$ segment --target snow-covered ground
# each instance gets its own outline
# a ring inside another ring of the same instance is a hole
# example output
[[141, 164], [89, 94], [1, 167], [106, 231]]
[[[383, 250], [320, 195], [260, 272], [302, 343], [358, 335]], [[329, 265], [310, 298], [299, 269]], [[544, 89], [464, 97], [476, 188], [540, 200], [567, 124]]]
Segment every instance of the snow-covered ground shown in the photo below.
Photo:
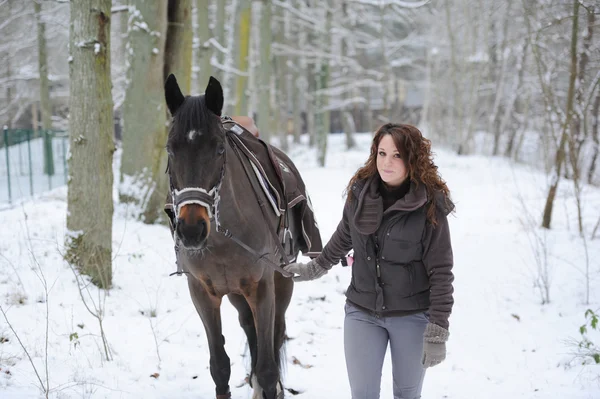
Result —
[[[451, 222], [455, 260], [455, 306], [451, 320], [447, 361], [427, 371], [422, 398], [488, 399], [523, 398], [600, 398], [600, 368], [574, 361], [571, 340], [578, 339], [586, 308], [599, 309], [600, 238], [588, 242], [590, 279], [590, 305], [585, 304], [585, 250], [578, 232], [571, 183], [562, 180], [554, 211], [553, 229], [546, 233], [539, 228], [546, 191], [546, 175], [498, 158], [459, 157], [438, 148], [436, 161], [453, 194], [458, 209]], [[103, 362], [98, 324], [81, 301], [74, 275], [61, 257], [66, 215], [66, 191], [64, 187], [39, 196], [34, 202], [24, 202], [0, 213], [0, 303], [44, 382], [48, 376], [52, 398], [214, 398], [214, 387], [208, 368], [208, 348], [202, 324], [190, 301], [185, 277], [167, 277], [175, 268], [171, 237], [166, 227], [145, 225], [126, 218], [127, 210], [117, 204], [113, 226], [114, 287], [104, 301], [104, 328], [115, 360]], [[297, 284], [287, 316], [288, 334], [285, 386], [301, 393], [296, 397], [313, 399], [350, 398], [343, 353], [343, 293], [349, 282], [351, 269], [338, 267], [320, 280]], [[366, 158], [371, 135], [358, 135], [359, 149], [343, 151], [343, 135], [331, 135], [326, 169], [317, 167], [315, 153], [302, 144], [289, 152], [304, 176], [325, 243], [341, 218], [344, 185]], [[0, 343], [0, 374], [0, 398], [33, 398], [41, 396], [38, 381], [29, 360], [5, 320], [0, 315]], [[231, 384], [234, 399], [251, 398], [251, 389], [244, 383], [250, 359], [234, 308], [224, 300], [223, 319], [226, 347], [232, 363]], [[583, 207], [587, 237], [600, 214], [600, 190], [585, 186]], [[536, 282], [537, 268], [536, 255], [545, 255], [551, 279], [550, 304], [542, 305]], [[392, 398], [391, 367], [386, 360], [382, 382], [382, 398]], [[100, 303], [98, 292], [91, 287], [84, 293], [89, 306]], [[49, 293], [46, 304], [43, 283], [47, 282]]]

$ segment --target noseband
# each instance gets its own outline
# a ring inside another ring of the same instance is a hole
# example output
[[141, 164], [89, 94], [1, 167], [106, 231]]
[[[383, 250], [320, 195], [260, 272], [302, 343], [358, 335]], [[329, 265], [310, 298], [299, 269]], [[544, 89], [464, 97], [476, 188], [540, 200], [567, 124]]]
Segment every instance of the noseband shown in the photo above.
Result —
[[[175, 189], [169, 175], [170, 188], [175, 216], [175, 224], [179, 218], [181, 208], [186, 205], [191, 204], [196, 204], [205, 207], [207, 210], [208, 215], [211, 220], [214, 218], [217, 230], [220, 231], [219, 213], [220, 191], [224, 179], [226, 160], [225, 159], [222, 166], [220, 176], [216, 185], [207, 191], [206, 189], [197, 187], [187, 187], [180, 190]], [[225, 157], [225, 153], [222, 155]]]

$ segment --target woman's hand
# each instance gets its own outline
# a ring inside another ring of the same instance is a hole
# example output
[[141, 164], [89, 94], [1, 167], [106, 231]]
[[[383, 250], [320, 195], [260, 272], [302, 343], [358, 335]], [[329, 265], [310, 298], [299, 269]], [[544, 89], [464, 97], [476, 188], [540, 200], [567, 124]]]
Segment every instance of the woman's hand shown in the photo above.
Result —
[[319, 265], [315, 260], [312, 260], [307, 263], [299, 263], [301, 262], [291, 263], [282, 268], [287, 271], [299, 275], [292, 278], [296, 282], [308, 281], [317, 279], [328, 273], [328, 270]]
[[426, 328], [424, 335], [424, 350], [422, 363], [425, 368], [432, 367], [441, 363], [446, 357], [446, 342], [449, 336], [449, 331], [433, 323], [429, 323]]

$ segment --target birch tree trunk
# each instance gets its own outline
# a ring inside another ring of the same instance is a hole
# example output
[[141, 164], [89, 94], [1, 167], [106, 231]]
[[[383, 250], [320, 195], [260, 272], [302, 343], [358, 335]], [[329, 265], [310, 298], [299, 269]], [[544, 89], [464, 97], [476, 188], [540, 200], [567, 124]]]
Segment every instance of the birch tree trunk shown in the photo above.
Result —
[[596, 95], [592, 111], [592, 131], [593, 149], [591, 161], [588, 171], [587, 182], [592, 185], [600, 151], [600, 88]]
[[580, 153], [584, 143], [589, 133], [584, 128], [586, 124], [581, 122], [586, 116], [582, 110], [586, 109], [583, 90], [588, 62], [589, 62], [590, 48], [593, 42], [593, 38], [595, 19], [594, 7], [592, 6], [586, 9], [587, 17], [587, 28], [582, 41], [582, 49], [579, 57], [578, 74], [575, 95], [575, 102], [577, 111], [573, 113], [572, 132], [571, 136], [575, 137], [576, 143], [575, 155], [577, 158], [576, 162], [579, 162]]
[[[520, 104], [523, 103], [518, 101], [523, 84], [523, 78], [527, 54], [527, 50], [529, 42], [526, 38], [521, 49], [520, 58], [517, 64], [517, 76], [516, 81], [511, 91], [510, 98], [507, 102], [500, 125], [500, 131], [502, 132], [506, 131], [510, 119], [513, 114], [518, 112], [522, 108]], [[509, 136], [504, 154], [506, 158], [510, 158], [515, 147], [515, 140], [518, 130], [518, 126], [511, 126], [509, 129]]]
[[[354, 134], [356, 131], [356, 127], [352, 113], [350, 111], [350, 105], [348, 102], [353, 96], [353, 90], [350, 90], [350, 82], [348, 82], [348, 89], [343, 97], [344, 99], [344, 105], [341, 111], [342, 125], [344, 130], [346, 141], [346, 149], [350, 150], [356, 146], [356, 142], [354, 138]], [[350, 39], [346, 36], [342, 38], [341, 58], [345, 59], [348, 54], [348, 43]], [[341, 5], [342, 17], [345, 22], [348, 18], [348, 1], [343, 0]]]
[[[306, 103], [306, 98], [305, 96], [308, 90], [305, 77], [306, 73], [306, 60], [304, 56], [294, 65], [292, 83], [293, 105], [293, 117], [294, 139], [293, 141], [295, 144], [300, 143], [300, 138], [303, 131], [303, 125], [301, 113]], [[306, 31], [302, 29], [298, 29], [296, 33], [300, 44], [300, 48], [303, 48], [307, 39]]]
[[561, 139], [555, 156], [554, 169], [551, 178], [551, 184], [549, 189], [543, 214], [542, 227], [549, 229], [551, 224], [553, 205], [554, 200], [556, 195], [561, 174], [562, 166], [565, 159], [565, 145], [566, 145], [574, 111], [575, 86], [577, 74], [577, 49], [578, 29], [579, 15], [578, 17], [579, 5], [579, 0], [574, 0], [573, 13], [573, 22], [571, 44], [571, 61], [565, 118], [562, 128]]
[[[203, 93], [206, 86], [211, 75], [211, 65], [212, 47], [209, 43], [211, 36], [209, 21], [209, 8], [210, 0], [196, 0], [197, 14], [197, 35], [199, 44], [198, 45], [197, 60], [199, 68], [197, 78], [197, 93]], [[224, 3], [224, 1], [220, 1], [220, 3]]]
[[110, 34], [111, 0], [80, 0], [71, 4], [70, 17], [70, 118], [69, 122], [70, 142], [67, 225], [66, 250], [66, 259], [84, 273], [90, 276], [93, 283], [102, 288], [110, 288], [112, 281], [111, 254], [113, 204], [112, 195], [113, 174], [112, 169], [112, 157], [114, 150], [110, 63]]
[[257, 84], [258, 99], [259, 99], [257, 108], [258, 114], [256, 123], [260, 133], [264, 141], [269, 142], [270, 138], [269, 125], [270, 127], [270, 99], [271, 51], [272, 32], [271, 31], [271, 18], [272, 12], [271, 5], [271, 1], [267, 0], [262, 0], [260, 10], [259, 55], [259, 78]]
[[[51, 107], [49, 91], [48, 69], [47, 56], [46, 33], [45, 24], [42, 20], [41, 12], [42, 10], [41, 3], [34, 0], [34, 10], [36, 19], [37, 29], [38, 59], [38, 66], [40, 86], [40, 105], [42, 128], [45, 132], [52, 128], [51, 113]], [[44, 146], [45, 150], [43, 151], [44, 161], [44, 173], [48, 175], [54, 175], [54, 163], [52, 151], [47, 149], [51, 144], [51, 138], [45, 133], [43, 137]]]
[[[466, 142], [463, 121], [463, 103], [458, 81], [459, 77], [458, 68], [456, 40], [454, 34], [454, 29], [452, 23], [453, 19], [451, 13], [451, 0], [445, 0], [445, 7], [446, 24], [450, 48], [450, 72], [452, 84], [452, 102], [449, 113], [451, 131], [455, 132], [450, 138], [450, 144], [457, 145], [456, 150], [459, 155], [464, 154], [467, 149], [463, 148]], [[458, 138], [458, 144], [456, 142]]]
[[236, 79], [236, 86], [235, 95], [236, 99], [234, 111], [235, 115], [246, 115], [248, 111], [248, 83], [249, 61], [250, 37], [251, 13], [251, 0], [240, 0], [239, 14], [235, 17], [240, 27], [237, 32], [238, 50], [236, 55], [238, 59], [236, 65], [238, 72]]
[[[130, 0], [131, 11], [128, 32], [128, 59], [127, 84], [123, 109], [123, 122], [124, 132], [122, 140], [121, 178], [119, 192], [120, 201], [131, 203], [137, 211], [133, 216], [148, 223], [154, 223], [162, 213], [163, 204], [150, 201], [164, 176], [164, 169], [160, 169], [160, 161], [166, 141], [166, 111], [163, 84], [164, 52], [167, 27], [167, 0], [157, 0], [150, 2], [139, 0]], [[166, 191], [156, 193], [164, 199]]]
[[383, 107], [380, 114], [380, 119], [385, 122], [389, 122], [391, 118], [391, 106], [390, 102], [391, 96], [391, 71], [388, 54], [387, 45], [387, 39], [385, 33], [386, 24], [385, 19], [387, 6], [384, 1], [380, 7], [379, 23], [380, 35], [380, 46], [382, 61], [383, 75], [381, 81], [383, 88]]
[[[317, 85], [316, 89], [315, 106], [315, 121], [317, 152], [317, 159], [318, 163], [321, 167], [325, 167], [326, 159], [328, 135], [330, 130], [330, 112], [327, 108], [329, 103], [326, 91], [328, 87], [329, 75], [329, 60], [324, 57], [321, 58], [316, 80]], [[328, 54], [331, 50], [331, 39], [332, 9], [331, 0], [327, 0], [327, 4], [325, 24], [325, 37], [323, 37], [323, 52]]]
[[[216, 49], [215, 53], [216, 55], [215, 60], [218, 65], [222, 67], [225, 58], [223, 53], [220, 49], [225, 48], [225, 34], [224, 30], [225, 22], [225, 12], [226, 0], [217, 0], [216, 3], [217, 8], [216, 15], [216, 21], [214, 29], [214, 35], [215, 39], [218, 43], [219, 48]], [[216, 77], [221, 77], [222, 74], [223, 73], [220, 67], [213, 66], [213, 70], [212, 74]], [[204, 87], [201, 92], [203, 92], [206, 86], [207, 82]], [[222, 77], [218, 80], [223, 80]]]
[[[279, 137], [279, 148], [286, 153], [289, 149], [287, 137], [288, 133], [288, 123], [289, 97], [290, 92], [289, 85], [289, 69], [287, 63], [288, 59], [288, 55], [279, 55], [273, 58], [272, 64], [274, 71], [275, 92], [273, 115], [276, 120], [276, 133]], [[276, 10], [278, 14], [276, 18], [279, 22], [276, 37], [274, 42], [284, 45], [289, 45], [288, 40], [288, 34], [286, 34], [286, 25], [289, 25], [289, 13], [281, 7]]]
[[[3, 54], [4, 59], [6, 62], [5, 78], [7, 83], [5, 85], [6, 93], [5, 91], [6, 99], [6, 125], [8, 129], [12, 129], [12, 119], [13, 119], [11, 103], [12, 103], [12, 84], [10, 83], [12, 75], [11, 66], [11, 57], [9, 49], [7, 49]], [[12, 14], [12, 0], [8, 0], [6, 6], [4, 10], [6, 13], [4, 17], [6, 18], [10, 18]], [[0, 137], [0, 143], [6, 145], [4, 142], [4, 136]]]

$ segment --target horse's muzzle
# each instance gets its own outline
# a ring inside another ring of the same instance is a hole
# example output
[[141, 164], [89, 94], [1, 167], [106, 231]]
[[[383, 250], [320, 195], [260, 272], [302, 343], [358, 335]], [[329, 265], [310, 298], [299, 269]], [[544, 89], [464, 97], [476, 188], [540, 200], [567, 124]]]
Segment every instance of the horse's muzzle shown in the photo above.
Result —
[[194, 204], [182, 206], [180, 214], [176, 221], [175, 232], [179, 238], [181, 243], [185, 248], [194, 249], [204, 249], [210, 230], [210, 220], [205, 208]]

